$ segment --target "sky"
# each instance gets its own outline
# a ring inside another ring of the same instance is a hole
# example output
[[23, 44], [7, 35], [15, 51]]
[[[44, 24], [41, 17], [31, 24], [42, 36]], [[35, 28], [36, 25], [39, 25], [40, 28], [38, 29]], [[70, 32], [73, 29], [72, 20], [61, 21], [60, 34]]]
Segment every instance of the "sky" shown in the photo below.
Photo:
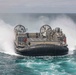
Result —
[[0, 0], [0, 13], [76, 13], [76, 0]]

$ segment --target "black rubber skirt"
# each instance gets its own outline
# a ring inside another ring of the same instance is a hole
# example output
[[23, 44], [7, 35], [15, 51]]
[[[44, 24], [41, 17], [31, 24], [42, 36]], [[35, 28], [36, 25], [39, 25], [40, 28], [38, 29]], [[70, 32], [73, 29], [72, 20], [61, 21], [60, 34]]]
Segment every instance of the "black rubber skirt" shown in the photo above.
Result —
[[59, 56], [68, 54], [68, 48], [65, 46], [51, 45], [33, 45], [35, 46], [30, 46], [27, 48], [20, 50], [16, 49], [16, 53], [27, 56]]

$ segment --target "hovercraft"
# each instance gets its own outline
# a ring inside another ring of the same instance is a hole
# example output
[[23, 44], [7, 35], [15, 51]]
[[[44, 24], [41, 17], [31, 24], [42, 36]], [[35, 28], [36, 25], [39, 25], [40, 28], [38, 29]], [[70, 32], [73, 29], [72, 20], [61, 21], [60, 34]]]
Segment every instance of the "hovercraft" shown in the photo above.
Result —
[[14, 28], [15, 34], [15, 42], [14, 40], [15, 49], [16, 53], [27, 56], [57, 56], [64, 55], [68, 54], [68, 49], [66, 41], [66, 36], [65, 35], [59, 27], [55, 28], [56, 29], [52, 29], [49, 25], [44, 25], [40, 28], [40, 32], [36, 33], [27, 33], [26, 28], [22, 25], [18, 25]]

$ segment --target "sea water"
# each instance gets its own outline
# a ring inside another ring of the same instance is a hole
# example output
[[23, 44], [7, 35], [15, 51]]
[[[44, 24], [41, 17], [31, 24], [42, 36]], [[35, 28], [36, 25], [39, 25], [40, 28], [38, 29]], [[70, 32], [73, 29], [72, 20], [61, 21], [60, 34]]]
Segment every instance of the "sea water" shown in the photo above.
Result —
[[61, 57], [53, 57], [49, 56], [37, 57], [28, 57], [30, 56], [26, 57], [18, 56], [13, 56], [2, 53], [0, 53], [0, 75], [76, 75], [76, 55], [69, 55]]
[[[48, 13], [44, 14], [43, 13], [41, 14], [35, 13], [37, 14], [0, 14], [0, 75], [76, 75], [76, 55], [72, 53], [75, 48], [76, 44], [75, 38], [76, 40], [76, 14], [52, 14]], [[38, 32], [40, 31], [40, 27], [45, 24], [49, 24], [52, 28], [59, 27], [61, 28], [66, 35], [67, 39], [67, 42], [69, 50], [69, 54], [65, 56], [52, 57], [50, 56], [34, 57], [25, 56], [21, 56], [15, 53], [14, 46], [14, 41], [15, 37], [14, 32], [14, 26], [15, 28], [16, 24], [20, 24], [24, 25], [24, 26], [29, 29], [27, 29], [28, 31], [26, 32]]]

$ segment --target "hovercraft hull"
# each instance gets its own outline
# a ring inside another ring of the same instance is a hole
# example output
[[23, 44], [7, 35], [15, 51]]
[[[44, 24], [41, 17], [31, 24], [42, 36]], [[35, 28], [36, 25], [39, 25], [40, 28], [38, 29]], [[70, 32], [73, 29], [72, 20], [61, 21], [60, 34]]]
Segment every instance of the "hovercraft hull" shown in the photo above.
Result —
[[34, 46], [30, 46], [26, 48], [22, 48], [20, 51], [19, 48], [16, 48], [16, 53], [26, 56], [59, 56], [68, 54], [68, 50], [67, 46], [63, 46], [53, 45], [32, 45]]

